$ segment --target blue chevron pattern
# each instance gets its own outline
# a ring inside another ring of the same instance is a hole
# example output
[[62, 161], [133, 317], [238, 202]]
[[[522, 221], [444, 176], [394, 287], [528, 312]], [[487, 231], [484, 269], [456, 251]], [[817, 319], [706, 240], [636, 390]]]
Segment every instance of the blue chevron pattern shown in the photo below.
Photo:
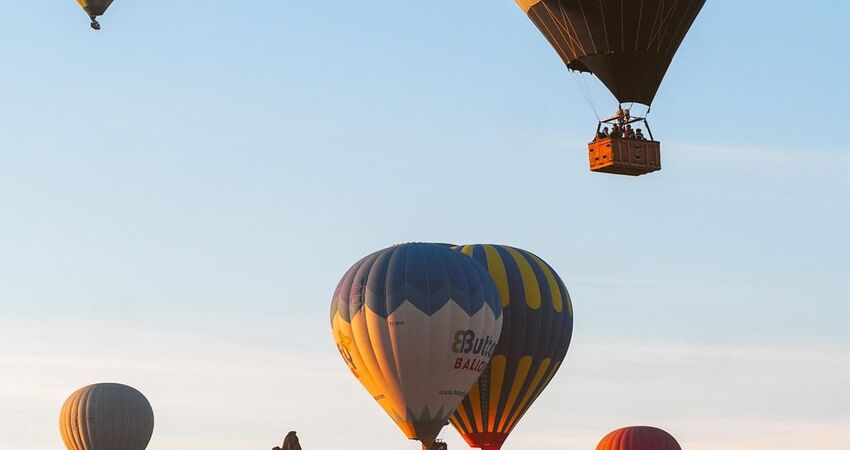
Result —
[[490, 308], [498, 319], [502, 314], [501, 299], [493, 281], [484, 268], [473, 259], [444, 245], [425, 243], [410, 243], [391, 247], [374, 253], [362, 259], [351, 267], [337, 286], [331, 308], [331, 318], [337, 313], [348, 323], [364, 306], [381, 317], [386, 317], [407, 301], [429, 316], [440, 310], [451, 300], [472, 316], [484, 307]]

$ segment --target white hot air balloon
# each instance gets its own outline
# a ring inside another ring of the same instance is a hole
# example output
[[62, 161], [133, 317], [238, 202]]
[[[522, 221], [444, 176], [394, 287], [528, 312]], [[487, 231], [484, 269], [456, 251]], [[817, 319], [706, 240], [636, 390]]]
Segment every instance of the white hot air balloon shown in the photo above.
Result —
[[338, 284], [331, 306], [331, 325], [336, 344], [348, 367], [408, 438], [418, 440], [428, 449], [457, 406], [486, 367], [499, 338], [502, 321], [502, 305], [494, 282], [481, 265], [471, 258], [444, 245], [415, 243], [395, 246], [365, 257], [352, 267]]

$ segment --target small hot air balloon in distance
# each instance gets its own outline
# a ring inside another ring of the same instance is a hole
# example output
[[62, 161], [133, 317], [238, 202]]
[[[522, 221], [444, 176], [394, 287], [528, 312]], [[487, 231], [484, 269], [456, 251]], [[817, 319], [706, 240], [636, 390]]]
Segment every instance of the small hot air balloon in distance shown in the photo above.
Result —
[[597, 447], [597, 450], [681, 450], [681, 447], [674, 437], [665, 431], [657, 428], [645, 426], [636, 426], [615, 430], [604, 437]]
[[592, 171], [635, 176], [661, 170], [660, 143], [654, 139], [645, 116], [633, 115], [623, 104], [638, 103], [649, 108], [677, 51], [705, 3], [705, 0], [679, 0], [675, 1], [653, 0], [515, 0], [552, 45], [571, 71], [592, 73], [605, 85], [621, 104], [614, 116], [599, 121], [595, 138], [589, 145], [590, 167]]
[[502, 300], [503, 314], [501, 337], [488, 367], [452, 416], [451, 423], [470, 446], [488, 450], [499, 450], [515, 427], [549, 383], [562, 364], [570, 344], [573, 327], [573, 307], [567, 288], [556, 272], [539, 257], [527, 251], [500, 245], [468, 245], [457, 247], [460, 252], [470, 256], [484, 267], [494, 280]]
[[96, 18], [103, 15], [113, 2], [113, 0], [77, 0], [78, 4], [82, 7], [89, 16], [91, 20], [91, 28], [95, 30], [100, 30], [101, 28], [100, 24]]
[[345, 273], [334, 292], [330, 313], [333, 338], [348, 368], [409, 439], [421, 441], [424, 450], [431, 447], [452, 413], [485, 368], [499, 339], [502, 322], [502, 306], [494, 282], [481, 265], [470, 258], [444, 245], [421, 243], [413, 243], [390, 247], [367, 256], [356, 263]]
[[152, 436], [154, 425], [154, 418], [151, 406], [147, 399], [136, 389], [122, 384], [105, 383], [86, 386], [76, 391], [67, 399], [61, 410], [59, 424], [61, 436], [68, 450], [145, 450]]

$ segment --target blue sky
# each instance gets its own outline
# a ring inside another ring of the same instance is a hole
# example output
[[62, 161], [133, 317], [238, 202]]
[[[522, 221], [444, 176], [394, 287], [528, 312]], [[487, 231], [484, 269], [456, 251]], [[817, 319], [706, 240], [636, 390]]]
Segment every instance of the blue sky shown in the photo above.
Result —
[[[664, 141], [664, 171], [639, 180], [588, 173], [584, 145], [596, 126], [594, 113], [555, 54], [513, 2], [321, 2], [260, 2], [243, 9], [224, 1], [117, 1], [96, 34], [72, 0], [57, 2], [17, 2], [0, 19], [7, 70], [0, 71], [0, 330], [0, 450], [60, 449], [56, 418], [63, 399], [80, 385], [115, 380], [135, 385], [152, 399], [158, 422], [151, 450], [270, 448], [291, 428], [313, 449], [337, 450], [368, 439], [371, 449], [399, 448], [404, 439], [346, 370], [330, 339], [327, 309], [338, 278], [362, 255], [400, 241], [501, 242], [534, 251], [556, 268], [571, 289], [577, 316], [573, 345], [562, 370], [505, 448], [591, 448], [610, 429], [640, 423], [666, 427], [690, 450], [845, 449], [850, 439], [850, 338], [846, 280], [850, 270], [850, 151], [840, 121], [850, 100], [850, 61], [842, 33], [850, 6], [843, 2], [710, 1], [679, 53], [652, 108], [653, 132]], [[595, 105], [602, 115], [613, 103], [593, 84]], [[464, 448], [452, 430], [445, 431], [452, 448]]]

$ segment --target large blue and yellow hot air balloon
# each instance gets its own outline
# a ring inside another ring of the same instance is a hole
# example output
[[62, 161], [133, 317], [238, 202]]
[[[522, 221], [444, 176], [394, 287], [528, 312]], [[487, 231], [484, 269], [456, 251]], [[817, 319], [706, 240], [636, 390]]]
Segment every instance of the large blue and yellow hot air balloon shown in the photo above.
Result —
[[333, 296], [330, 315], [334, 340], [348, 367], [373, 397], [409, 438], [421, 441], [424, 449], [430, 447], [454, 410], [486, 367], [497, 344], [502, 326], [502, 305], [494, 282], [481, 265], [461, 253], [437, 244], [411, 243], [384, 249], [362, 259], [350, 268], [339, 283]]
[[451, 422], [471, 447], [493, 450], [499, 449], [522, 417], [549, 383], [558, 370], [568, 351], [573, 329], [573, 312], [571, 300], [566, 287], [555, 271], [544, 261], [530, 252], [506, 246], [490, 245], [470, 245], [456, 248], [480, 263], [491, 275], [500, 293], [504, 315], [500, 340], [489, 366], [452, 416]]

